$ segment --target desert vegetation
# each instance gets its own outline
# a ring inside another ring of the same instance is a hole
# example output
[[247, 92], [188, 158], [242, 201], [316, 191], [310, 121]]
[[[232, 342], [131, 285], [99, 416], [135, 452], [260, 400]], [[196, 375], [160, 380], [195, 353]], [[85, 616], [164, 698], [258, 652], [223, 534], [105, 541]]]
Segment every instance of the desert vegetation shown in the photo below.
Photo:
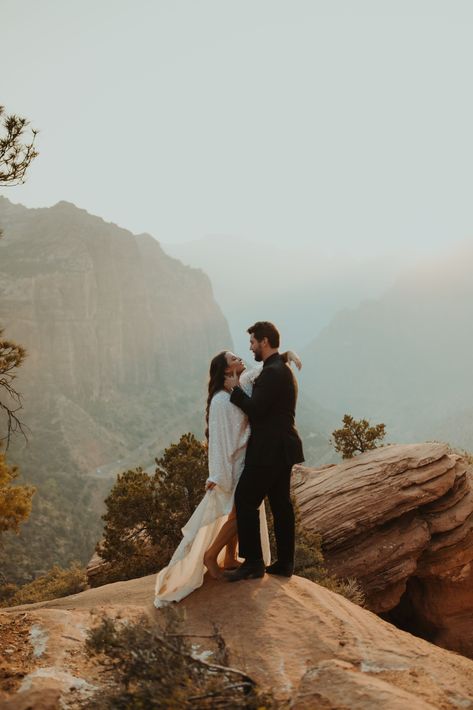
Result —
[[89, 654], [101, 662], [108, 681], [108, 690], [99, 693], [84, 703], [83, 707], [89, 710], [112, 710], [130, 708], [168, 709], [243, 708], [250, 710], [269, 710], [279, 707], [270, 693], [261, 691], [251, 677], [237, 669], [229, 667], [225, 642], [216, 629], [213, 637], [205, 639], [207, 645], [213, 644], [212, 660], [205, 660], [196, 653], [193, 643], [202, 639], [183, 634], [182, 619], [174, 609], [165, 609], [162, 615], [166, 618], [162, 628], [152, 627], [146, 616], [134, 623], [128, 623], [105, 616], [89, 633], [87, 647]]

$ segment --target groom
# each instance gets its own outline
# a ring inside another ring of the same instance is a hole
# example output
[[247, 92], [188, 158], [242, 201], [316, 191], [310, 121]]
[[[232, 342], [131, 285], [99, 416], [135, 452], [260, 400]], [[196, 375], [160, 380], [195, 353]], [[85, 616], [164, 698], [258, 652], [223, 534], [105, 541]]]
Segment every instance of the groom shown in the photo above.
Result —
[[[239, 555], [246, 560], [237, 570], [225, 573], [225, 577], [230, 581], [262, 577], [265, 572], [290, 577], [294, 570], [295, 525], [293, 508], [290, 496], [290, 476], [293, 465], [304, 460], [301, 440], [295, 427], [295, 409], [297, 397], [297, 384], [289, 365], [285, 364], [278, 352], [280, 336], [276, 327], [271, 322], [263, 321], [256, 323], [247, 330], [250, 335], [250, 348], [257, 362], [263, 361], [262, 371], [255, 381], [252, 396], [248, 397], [239, 386], [237, 375], [226, 378], [225, 387], [231, 395], [230, 400], [247, 414], [251, 427], [251, 434], [246, 452], [245, 465], [235, 492], [235, 499], [239, 545]], [[278, 560], [265, 569], [262, 553], [259, 523], [259, 506], [267, 495], [273, 515]]]

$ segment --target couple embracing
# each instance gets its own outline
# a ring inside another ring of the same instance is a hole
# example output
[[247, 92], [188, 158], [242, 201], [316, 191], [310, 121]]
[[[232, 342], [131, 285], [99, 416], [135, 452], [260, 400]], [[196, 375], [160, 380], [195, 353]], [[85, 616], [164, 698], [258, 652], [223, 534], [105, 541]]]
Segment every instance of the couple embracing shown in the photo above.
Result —
[[[168, 565], [157, 574], [154, 605], [160, 607], [182, 599], [202, 584], [206, 569], [212, 577], [232, 582], [262, 577], [267, 573], [290, 577], [294, 569], [295, 523], [290, 493], [290, 476], [293, 465], [303, 461], [302, 443], [295, 427], [295, 411], [297, 396], [297, 383], [290, 367], [293, 362], [300, 370], [301, 362], [293, 352], [279, 353], [280, 333], [272, 323], [262, 320], [249, 328], [250, 348], [257, 363], [264, 365], [246, 371], [243, 361], [231, 352], [223, 351], [213, 358], [210, 365], [207, 407], [206, 412], [209, 470], [204, 497], [183, 529], [183, 538]], [[269, 502], [273, 516], [278, 560], [270, 564], [269, 540], [264, 505], [265, 496]]]

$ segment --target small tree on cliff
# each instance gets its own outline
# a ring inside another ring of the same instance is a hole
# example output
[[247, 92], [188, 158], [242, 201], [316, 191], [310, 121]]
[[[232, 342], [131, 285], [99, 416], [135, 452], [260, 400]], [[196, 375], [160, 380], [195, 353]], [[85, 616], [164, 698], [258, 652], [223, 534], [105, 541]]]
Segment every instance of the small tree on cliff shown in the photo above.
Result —
[[0, 388], [4, 391], [3, 401], [0, 401], [0, 410], [3, 414], [6, 420], [6, 431], [4, 435], [0, 436], [0, 440], [6, 440], [6, 448], [8, 449], [12, 433], [19, 431], [24, 434], [24, 429], [20, 420], [17, 415], [17, 411], [22, 408], [20, 393], [13, 387], [13, 381], [16, 376], [15, 371], [22, 363], [26, 356], [26, 350], [21, 345], [9, 340], [3, 339], [3, 329], [0, 328]]
[[29, 517], [32, 506], [32, 497], [35, 491], [35, 487], [24, 485], [12, 485], [19, 474], [17, 467], [10, 467], [5, 460], [4, 454], [0, 453], [0, 534], [9, 531], [13, 531], [18, 532], [20, 523], [24, 521]]
[[[127, 578], [154, 571], [166, 565], [182, 536], [181, 530], [202, 498], [208, 473], [207, 447], [197, 440], [193, 434], [187, 433], [180, 438], [179, 442], [168, 447], [160, 459], [155, 459], [157, 466], [153, 476], [140, 469], [129, 470], [119, 475], [106, 501], [107, 511], [103, 517], [105, 524], [103, 540], [97, 545], [97, 552], [105, 560], [113, 565], [113, 573], [106, 572], [107, 580], [114, 578]], [[101, 577], [99, 583], [105, 582]]]
[[26, 172], [32, 161], [37, 157], [38, 153], [34, 145], [38, 131], [31, 129], [31, 137], [23, 142], [25, 132], [29, 125], [27, 119], [13, 114], [7, 115], [4, 107], [0, 105], [0, 115], [2, 131], [0, 135], [0, 186], [11, 186], [24, 183]]
[[337, 452], [341, 453], [343, 458], [352, 458], [356, 451], [360, 453], [377, 448], [377, 442], [381, 441], [385, 436], [386, 432], [384, 423], [371, 426], [367, 419], [356, 420], [351, 416], [346, 413], [343, 418], [343, 427], [332, 432], [332, 438], [331, 442]]

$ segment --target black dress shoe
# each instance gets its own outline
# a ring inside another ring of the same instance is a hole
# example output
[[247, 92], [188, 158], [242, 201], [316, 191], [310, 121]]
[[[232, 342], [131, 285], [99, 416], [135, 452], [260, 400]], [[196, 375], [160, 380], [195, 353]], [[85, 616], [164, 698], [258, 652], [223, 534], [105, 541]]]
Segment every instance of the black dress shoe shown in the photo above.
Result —
[[246, 579], [254, 579], [263, 577], [265, 573], [265, 567], [263, 559], [258, 561], [244, 562], [239, 568], [233, 571], [226, 571], [222, 574], [227, 581], [234, 582]]
[[290, 577], [294, 574], [294, 564], [287, 564], [277, 561], [266, 568], [266, 573], [279, 576]]

